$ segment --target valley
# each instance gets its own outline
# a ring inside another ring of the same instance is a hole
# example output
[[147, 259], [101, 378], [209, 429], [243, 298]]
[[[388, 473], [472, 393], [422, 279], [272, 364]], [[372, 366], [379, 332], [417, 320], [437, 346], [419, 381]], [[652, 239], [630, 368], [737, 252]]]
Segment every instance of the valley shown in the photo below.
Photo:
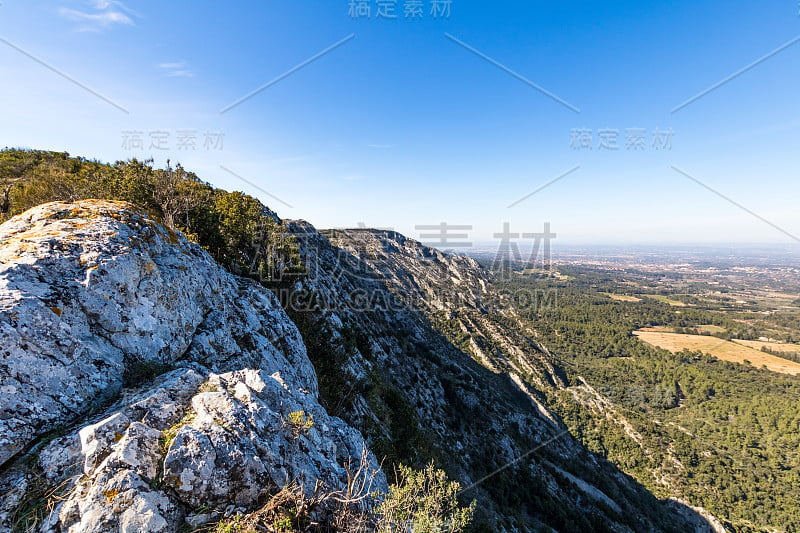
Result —
[[590, 449], [610, 459], [656, 494], [689, 500], [728, 520], [728, 527], [734, 531], [795, 531], [800, 525], [792, 500], [799, 496], [795, 473], [800, 443], [800, 383], [796, 353], [800, 325], [798, 309], [798, 278], [793, 256], [778, 254], [766, 261], [763, 255], [752, 259], [753, 266], [736, 266], [749, 260], [739, 257], [734, 265], [723, 255], [704, 254], [702, 261], [687, 261], [670, 250], [644, 261], [622, 253], [599, 256], [554, 259], [559, 278], [526, 275], [521, 267], [513, 277], [496, 281], [506, 292], [518, 289], [555, 291], [555, 305], [514, 309], [533, 332], [533, 338], [547, 348], [566, 374], [567, 390], [549, 393], [555, 411]]

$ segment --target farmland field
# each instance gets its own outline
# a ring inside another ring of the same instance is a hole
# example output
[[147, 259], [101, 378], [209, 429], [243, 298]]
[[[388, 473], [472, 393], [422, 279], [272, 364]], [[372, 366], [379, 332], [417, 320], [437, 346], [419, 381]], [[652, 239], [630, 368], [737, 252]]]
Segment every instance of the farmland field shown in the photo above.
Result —
[[762, 352], [759, 349], [710, 336], [692, 335], [640, 330], [633, 333], [643, 341], [649, 344], [660, 347], [675, 353], [679, 352], [684, 349], [699, 351], [710, 354], [722, 360], [744, 364], [746, 360], [756, 367], [766, 366], [767, 369], [777, 372], [795, 375], [800, 374], [800, 364]]
[[800, 353], [800, 345], [796, 344], [785, 343], [767, 342], [755, 340], [749, 340], [733, 339], [734, 342], [760, 351], [762, 347], [765, 347], [772, 351], [786, 353]]
[[656, 300], [674, 307], [686, 307], [686, 303], [673, 299], [663, 295], [649, 294], [644, 294], [642, 296]]
[[610, 293], [602, 293], [614, 300], [618, 301], [631, 302], [640, 302], [642, 299], [634, 296]]
[[696, 327], [701, 330], [710, 334], [718, 333], [722, 333], [725, 332], [725, 328], [719, 326], [713, 325], [700, 325]]

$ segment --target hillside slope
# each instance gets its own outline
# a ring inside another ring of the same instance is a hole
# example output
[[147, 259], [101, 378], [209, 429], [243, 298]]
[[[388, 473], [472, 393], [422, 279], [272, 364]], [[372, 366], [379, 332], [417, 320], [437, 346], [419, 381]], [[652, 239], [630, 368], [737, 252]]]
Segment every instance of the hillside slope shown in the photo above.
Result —
[[[478, 518], [489, 530], [548, 531], [711, 531], [711, 526], [691, 511], [664, 505], [607, 462], [591, 454], [572, 438], [544, 403], [546, 397], [534, 386], [563, 387], [560, 370], [552, 364], [548, 355], [514, 328], [506, 327], [495, 312], [498, 303], [486, 287], [486, 273], [470, 258], [442, 253], [396, 233], [373, 230], [342, 230], [318, 232], [306, 222], [291, 222], [287, 227], [297, 237], [309, 279], [279, 295], [303, 334], [311, 357], [321, 376], [321, 400], [333, 412], [364, 432], [378, 455], [405, 462], [434, 459], [467, 488], [462, 496], [479, 500]], [[463, 345], [457, 342], [455, 330], [462, 332]]]

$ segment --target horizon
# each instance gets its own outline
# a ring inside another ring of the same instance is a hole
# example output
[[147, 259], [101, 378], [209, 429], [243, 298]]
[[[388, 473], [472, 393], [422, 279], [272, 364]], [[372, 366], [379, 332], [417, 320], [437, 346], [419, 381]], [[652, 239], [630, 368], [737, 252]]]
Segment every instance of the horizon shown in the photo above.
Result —
[[[610, 257], [620, 258], [620, 254], [643, 252], [650, 254], [676, 254], [683, 253], [708, 254], [713, 258], [715, 253], [736, 254], [739, 258], [754, 257], [747, 255], [766, 252], [776, 255], [800, 255], [800, 243], [770, 243], [700, 242], [683, 243], [679, 242], [651, 243], [634, 242], [630, 243], [615, 243], [611, 242], [599, 243], [561, 242], [554, 238], [549, 240], [552, 260], [557, 261], [559, 253], [569, 255], [578, 252], [589, 251], [599, 254], [597, 258]], [[337, 231], [350, 232], [359, 231], [395, 233], [402, 236], [443, 252], [460, 255], [485, 257], [489, 254], [499, 254], [503, 242], [502, 238], [470, 242], [468, 246], [450, 246], [409, 236], [390, 228], [352, 227], [316, 228], [320, 232]], [[540, 252], [544, 239], [539, 239], [538, 243], [533, 237], [529, 239], [510, 239], [506, 241], [513, 246], [515, 244], [523, 257], [537, 248], [537, 255], [532, 256], [534, 262], [541, 260]]]
[[421, 16], [405, 17], [403, 2], [397, 2], [396, 18], [377, 17], [377, 3], [369, 11], [352, 11], [349, 0], [300, 6], [279, 2], [224, 8], [178, 2], [37, 1], [0, 3], [0, 71], [8, 82], [0, 90], [5, 119], [0, 145], [52, 150], [104, 161], [153, 158], [159, 167], [171, 159], [214, 185], [255, 195], [283, 218], [306, 219], [318, 228], [387, 227], [424, 242], [422, 226], [453, 225], [473, 243], [487, 242], [509, 222], [512, 232], [539, 232], [550, 221], [556, 246], [787, 245], [800, 242], [800, 214], [794, 204], [800, 190], [793, 138], [800, 129], [795, 87], [800, 75], [800, 18], [795, 2], [733, 7], [720, 1], [688, 6], [598, 5], [500, 2], [489, 7], [474, 1], [426, 2]]

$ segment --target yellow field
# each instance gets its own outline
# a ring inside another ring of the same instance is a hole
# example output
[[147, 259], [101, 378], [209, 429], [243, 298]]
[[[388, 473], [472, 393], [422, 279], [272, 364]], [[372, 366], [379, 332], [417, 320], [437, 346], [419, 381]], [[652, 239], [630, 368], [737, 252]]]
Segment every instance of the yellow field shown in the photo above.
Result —
[[633, 332], [643, 341], [670, 351], [676, 353], [686, 349], [708, 353], [722, 360], [744, 364], [745, 359], [756, 367], [766, 366], [770, 370], [782, 373], [795, 375], [800, 374], [800, 364], [761, 352], [760, 350], [714, 337], [697, 335], [678, 334], [654, 331], [640, 331]]
[[620, 301], [631, 302], [640, 302], [642, 298], [633, 297], [635, 296], [622, 295], [610, 293], [600, 293], [609, 297], [614, 300]]
[[768, 297], [770, 297], [778, 299], [793, 300], [798, 298], [798, 295], [792, 294], [783, 293], [775, 292], [769, 292], [769, 291], [764, 294]]
[[686, 307], [685, 303], [680, 301], [674, 300], [662, 295], [651, 295], [645, 294], [647, 295], [641, 295], [662, 302], [674, 307]]
[[734, 339], [734, 342], [747, 346], [754, 349], [759, 350], [764, 346], [773, 351], [790, 353], [795, 352], [795, 353], [800, 352], [800, 345], [783, 343], [768, 342]]
[[[693, 326], [693, 328], [711, 334], [725, 332], [724, 328], [713, 325], [699, 325], [697, 326]], [[667, 326], [654, 326], [652, 327], [648, 327], [642, 328], [638, 331], [649, 332], [654, 332], [675, 333], [675, 328]], [[755, 348], [760, 350], [761, 345]]]
[[700, 325], [696, 327], [701, 331], [705, 331], [712, 334], [715, 333], [721, 333], [725, 331], [725, 328], [719, 326], [713, 325]]

